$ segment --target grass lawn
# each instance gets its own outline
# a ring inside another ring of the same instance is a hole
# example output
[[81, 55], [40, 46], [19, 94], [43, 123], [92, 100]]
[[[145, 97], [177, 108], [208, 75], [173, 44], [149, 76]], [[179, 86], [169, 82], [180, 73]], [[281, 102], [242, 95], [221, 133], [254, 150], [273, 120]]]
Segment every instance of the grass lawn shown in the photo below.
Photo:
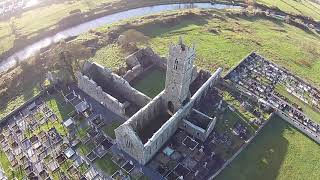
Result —
[[87, 135], [87, 130], [83, 128], [79, 128], [76, 134], [76, 136], [80, 139], [82, 139], [86, 137]]
[[120, 169], [118, 165], [117, 165], [111, 160], [111, 156], [108, 154], [106, 154], [103, 158], [99, 159], [96, 160], [95, 163], [99, 169], [100, 168], [102, 170], [107, 174], [111, 176], [114, 173], [118, 170]]
[[143, 73], [143, 75], [137, 79], [132, 83], [134, 88], [145, 94], [151, 98], [153, 98], [156, 96], [164, 89], [165, 85], [165, 79], [166, 77], [165, 72], [160, 70], [160, 69], [153, 68]]
[[89, 166], [85, 163], [81, 164], [78, 168], [79, 172], [82, 174], [84, 174], [89, 168]]
[[274, 116], [262, 131], [244, 151], [218, 176], [217, 180], [227, 180], [231, 179], [244, 180], [253, 179], [266, 180], [275, 179], [279, 180], [286, 179], [300, 179], [309, 180], [318, 179], [320, 175], [319, 167], [320, 168], [319, 160], [320, 162], [320, 150], [319, 145], [301, 133], [296, 129], [278, 117]]
[[33, 81], [35, 82], [29, 82], [29, 84], [23, 85], [23, 89], [20, 89], [18, 95], [17, 95], [8, 101], [7, 99], [2, 99], [2, 97], [0, 97], [0, 119], [4, 118], [7, 115], [25, 103], [26, 101], [39, 94], [40, 92], [39, 86], [37, 85], [37, 81]]
[[227, 91], [223, 91], [223, 97], [226, 102], [236, 108], [237, 108], [237, 109], [248, 123], [249, 123], [251, 119], [256, 119], [256, 118], [252, 113], [248, 111], [244, 108], [241, 106], [241, 102], [235, 97], [230, 93]]
[[95, 55], [95, 56], [89, 59], [89, 61], [92, 61], [97, 63], [105, 67], [107, 67], [113, 70], [115, 70], [120, 67], [125, 67], [125, 56], [121, 49], [118, 45], [114, 44], [112, 44], [98, 50]]
[[57, 120], [53, 122], [49, 120], [49, 121], [46, 122], [48, 123], [45, 123], [38, 128], [34, 131], [31, 132], [29, 131], [28, 130], [26, 136], [30, 138], [32, 135], [38, 135], [41, 131], [48, 132], [51, 128], [55, 128], [60, 135], [65, 136], [67, 135], [68, 131], [63, 125], [61, 121]]
[[117, 138], [115, 136], [114, 130], [122, 124], [122, 123], [118, 121], [114, 121], [110, 124], [108, 124], [103, 127], [103, 130], [105, 134], [113, 139]]
[[37, 112], [34, 116], [37, 120], [41, 120], [44, 116], [44, 113], [40, 112]]
[[310, 118], [315, 121], [319, 123], [320, 121], [320, 112], [317, 110], [313, 108], [309, 105], [305, 103], [298, 98], [291, 94], [287, 91], [285, 85], [279, 84], [276, 87], [275, 91], [279, 93], [283, 96], [289, 99], [291, 102], [296, 104], [301, 107], [304, 113]]
[[317, 20], [320, 20], [320, 4], [318, 4], [310, 0], [302, 0], [298, 1], [294, 0], [257, 0], [258, 4], [259, 3], [265, 4], [269, 6], [273, 6], [277, 7], [283, 11], [291, 13], [304, 15], [309, 16]]

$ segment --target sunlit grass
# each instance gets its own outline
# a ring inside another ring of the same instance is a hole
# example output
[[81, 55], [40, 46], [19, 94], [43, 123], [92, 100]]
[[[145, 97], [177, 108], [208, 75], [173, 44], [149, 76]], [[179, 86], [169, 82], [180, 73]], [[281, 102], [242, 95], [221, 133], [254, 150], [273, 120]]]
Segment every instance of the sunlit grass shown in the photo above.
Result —
[[122, 52], [120, 47], [118, 45], [114, 44], [113, 44], [102, 48], [96, 52], [95, 56], [89, 59], [89, 61], [92, 61], [97, 63], [101, 65], [109, 68], [113, 70], [115, 70], [119, 68], [120, 67], [125, 67], [125, 61], [124, 52]]
[[218, 176], [217, 180], [224, 180], [233, 179], [242, 180], [255, 179], [266, 180], [275, 179], [279, 180], [286, 179], [308, 179], [312, 180], [318, 178], [320, 174], [318, 170], [320, 167], [319, 160], [320, 162], [320, 146], [283, 120], [278, 117], [273, 117], [262, 131], [244, 151]]

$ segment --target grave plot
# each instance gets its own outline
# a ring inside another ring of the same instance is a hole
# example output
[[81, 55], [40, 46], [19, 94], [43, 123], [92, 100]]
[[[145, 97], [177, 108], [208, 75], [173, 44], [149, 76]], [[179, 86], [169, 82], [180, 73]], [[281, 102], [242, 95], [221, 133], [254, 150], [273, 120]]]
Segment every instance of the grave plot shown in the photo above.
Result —
[[190, 150], [194, 150], [197, 146], [199, 143], [195, 140], [188, 136], [183, 140], [182, 144], [189, 148]]
[[122, 170], [123, 169], [128, 173], [130, 173], [135, 166], [134, 165], [132, 161], [128, 161], [122, 166]]

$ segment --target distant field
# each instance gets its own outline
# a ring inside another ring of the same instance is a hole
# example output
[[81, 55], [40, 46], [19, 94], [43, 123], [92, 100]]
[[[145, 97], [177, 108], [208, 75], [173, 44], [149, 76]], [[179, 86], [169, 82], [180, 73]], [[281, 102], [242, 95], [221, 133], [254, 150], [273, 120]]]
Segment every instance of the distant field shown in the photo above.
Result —
[[283, 11], [291, 13], [303, 15], [312, 17], [313, 18], [316, 20], [320, 20], [320, 4], [318, 3], [316, 3], [310, 0], [298, 0], [300, 1], [294, 0], [257, 0], [257, 2], [271, 6], [277, 7]]
[[273, 117], [262, 131], [244, 151], [215, 179], [220, 180], [228, 180], [232, 179], [243, 180], [255, 180], [253, 179], [266, 180], [276, 179], [278, 180], [297, 179], [310, 180], [319, 179], [320, 173], [319, 169], [320, 167], [320, 146], [316, 143], [301, 133], [296, 129], [278, 117]]
[[[0, 22], [0, 54], [8, 50], [17, 44], [14, 44], [15, 39], [25, 37], [21, 39], [29, 38], [28, 39], [39, 35], [39, 30], [48, 30], [56, 28], [56, 24], [63, 18], [68, 16], [70, 12], [79, 8], [82, 12], [86, 12], [96, 8], [104, 3], [108, 3], [120, 1], [121, 0], [97, 0], [93, 1], [87, 0], [81, 0], [79, 1], [60, 2], [55, 4], [51, 4], [47, 6], [40, 7], [29, 11], [23, 12], [20, 16], [14, 17], [9, 20]], [[15, 28], [15, 34], [13, 33], [14, 31]]]
[[188, 18], [168, 24], [161, 24], [153, 23], [138, 28], [137, 30], [142, 32], [151, 39], [147, 43], [162, 55], [166, 55], [168, 50], [168, 44], [172, 42], [178, 41], [179, 36], [182, 36], [188, 45], [195, 43], [197, 51], [197, 57], [196, 64], [202, 68], [214, 71], [219, 66], [224, 67], [225, 72], [251, 52], [255, 51], [271, 60], [277, 64], [287, 68], [295, 74], [315, 84], [320, 85], [320, 79], [318, 75], [320, 74], [320, 35], [310, 31], [305, 31], [278, 20], [269, 20], [255, 17], [249, 18], [229, 18], [222, 15], [223, 20], [216, 18]]

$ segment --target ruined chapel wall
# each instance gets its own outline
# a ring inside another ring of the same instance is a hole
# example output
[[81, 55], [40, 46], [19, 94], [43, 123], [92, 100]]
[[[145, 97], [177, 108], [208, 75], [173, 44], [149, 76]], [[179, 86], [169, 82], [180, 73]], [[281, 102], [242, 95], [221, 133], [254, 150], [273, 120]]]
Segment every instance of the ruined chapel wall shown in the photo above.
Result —
[[97, 71], [104, 77], [110, 84], [111, 88], [115, 89], [119, 94], [130, 101], [142, 107], [146, 105], [151, 99], [145, 95], [135, 89], [123, 78], [112, 72], [112, 71], [97, 64], [95, 64]]
[[138, 160], [143, 159], [143, 154], [144, 148], [142, 142], [131, 127], [127, 124], [123, 124], [116, 129], [115, 130], [115, 134], [118, 147], [126, 152], [131, 156]]
[[210, 122], [207, 129], [204, 129], [195, 125], [189, 121], [184, 119], [181, 123], [180, 128], [184, 130], [195, 137], [201, 140], [201, 141], [205, 141], [209, 135], [212, 131], [216, 122], [216, 117], [210, 121]]
[[220, 79], [222, 71], [222, 68], [218, 68], [212, 76], [200, 87], [196, 93], [192, 96], [190, 101], [194, 101], [196, 104], [200, 103], [201, 99], [205, 96], [209, 88], [211, 87]]
[[152, 100], [147, 105], [142, 108], [126, 122], [137, 131], [141, 129], [152, 120], [154, 120], [154, 118], [164, 111], [164, 107], [163, 100], [161, 97], [161, 94], [163, 93], [161, 93]]
[[78, 73], [77, 77], [78, 79], [78, 87], [86, 93], [102, 104], [109, 109], [117, 114], [121, 116], [124, 116], [125, 112], [125, 109], [123, 104], [121, 103], [116, 99], [103, 91], [101, 87], [96, 84], [97, 83], [90, 79], [86, 76], [81, 73]]
[[192, 109], [193, 103], [189, 103], [179, 110], [161, 127], [149, 140], [144, 146], [145, 147], [144, 154], [144, 160], [146, 164], [158, 151], [172, 136], [175, 133], [179, 126], [180, 121], [187, 116], [191, 109]]
[[203, 139], [205, 139], [204, 133], [205, 135], [206, 131], [200, 127], [199, 127], [195, 125], [189, 121], [185, 119], [184, 118], [182, 122], [181, 120], [181, 123], [180, 128], [184, 130], [193, 136], [203, 141]]
[[123, 77], [126, 81], [130, 82], [134, 79], [138, 77], [144, 70], [140, 64], [139, 64], [135, 66], [131, 69], [132, 70], [127, 71], [125, 75]]

